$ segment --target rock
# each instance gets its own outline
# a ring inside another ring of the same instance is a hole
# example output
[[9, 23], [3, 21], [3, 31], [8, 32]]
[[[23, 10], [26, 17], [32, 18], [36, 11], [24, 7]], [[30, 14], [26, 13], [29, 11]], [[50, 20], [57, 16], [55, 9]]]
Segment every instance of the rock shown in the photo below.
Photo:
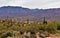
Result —
[[40, 36], [42, 38], [46, 38], [46, 37], [44, 33], [41, 33]]

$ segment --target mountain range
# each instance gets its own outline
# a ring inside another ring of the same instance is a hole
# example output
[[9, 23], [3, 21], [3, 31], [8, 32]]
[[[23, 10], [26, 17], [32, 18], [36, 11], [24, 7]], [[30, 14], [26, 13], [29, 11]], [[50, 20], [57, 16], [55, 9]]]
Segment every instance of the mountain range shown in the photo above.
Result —
[[4, 7], [0, 7], [0, 18], [7, 18], [8, 15], [8, 18], [12, 18], [20, 20], [25, 20], [30, 19], [28, 20], [38, 21], [43, 19], [44, 16], [47, 20], [55, 20], [53, 19], [60, 21], [60, 8], [56, 8], [46, 9], [32, 9], [21, 7], [9, 6], [2, 6]]

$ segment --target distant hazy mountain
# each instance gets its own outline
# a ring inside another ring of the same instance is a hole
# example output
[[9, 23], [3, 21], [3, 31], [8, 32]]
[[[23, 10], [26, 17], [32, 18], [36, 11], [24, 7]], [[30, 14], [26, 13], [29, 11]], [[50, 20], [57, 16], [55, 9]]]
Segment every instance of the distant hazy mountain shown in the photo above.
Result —
[[53, 19], [59, 20], [60, 18], [60, 8], [47, 9], [32, 9], [20, 7], [7, 6], [3, 6], [5, 7], [0, 7], [0, 17], [6, 17], [7, 16], [14, 17], [18, 19], [27, 20], [25, 19], [34, 20], [42, 20], [45, 15], [46, 19], [50, 20]]

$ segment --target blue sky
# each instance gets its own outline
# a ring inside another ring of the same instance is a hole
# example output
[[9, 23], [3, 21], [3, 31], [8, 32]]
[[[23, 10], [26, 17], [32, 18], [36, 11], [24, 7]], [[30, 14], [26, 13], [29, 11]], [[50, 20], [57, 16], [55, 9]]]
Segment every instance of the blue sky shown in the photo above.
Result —
[[20, 6], [30, 8], [34, 9], [35, 8], [41, 8], [45, 9], [50, 8], [60, 8], [60, 0], [0, 0], [0, 7], [5, 6]]

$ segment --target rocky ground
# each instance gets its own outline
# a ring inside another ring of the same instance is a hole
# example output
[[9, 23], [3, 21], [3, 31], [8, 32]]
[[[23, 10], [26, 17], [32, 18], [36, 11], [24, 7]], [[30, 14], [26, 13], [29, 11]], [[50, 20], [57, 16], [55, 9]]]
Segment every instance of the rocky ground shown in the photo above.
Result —
[[[51, 35], [53, 36], [45, 37], [46, 38], [60, 38], [60, 35], [56, 36], [58, 35], [54, 36], [56, 35]], [[10, 38], [22, 38], [18, 36], [14, 36], [16, 37], [7, 37]], [[40, 38], [42, 37], [38, 37], [36, 38]], [[25, 37], [24, 36], [24, 38], [25, 38]]]
[[43, 33], [38, 32], [36, 33], [32, 33], [32, 35], [29, 31], [28, 33], [24, 32], [24, 34], [20, 34], [19, 32], [14, 31], [14, 35], [12, 37], [8, 36], [7, 38], [60, 38], [60, 34], [59, 33], [57, 34], [48, 34], [47, 32]]

